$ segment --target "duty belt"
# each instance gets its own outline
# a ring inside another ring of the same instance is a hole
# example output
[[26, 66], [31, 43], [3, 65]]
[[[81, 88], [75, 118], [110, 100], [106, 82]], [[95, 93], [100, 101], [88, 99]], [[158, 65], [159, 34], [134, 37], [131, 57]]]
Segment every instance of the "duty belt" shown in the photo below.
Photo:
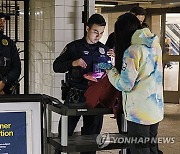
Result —
[[81, 90], [74, 87], [70, 88], [70, 97], [69, 95], [70, 102], [77, 103], [79, 103], [80, 99], [84, 94], [85, 90]]

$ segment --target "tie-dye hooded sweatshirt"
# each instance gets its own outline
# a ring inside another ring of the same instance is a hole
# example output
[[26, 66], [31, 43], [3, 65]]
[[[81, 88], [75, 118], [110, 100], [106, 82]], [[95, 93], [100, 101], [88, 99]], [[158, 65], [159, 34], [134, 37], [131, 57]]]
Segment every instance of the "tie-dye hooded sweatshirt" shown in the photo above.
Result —
[[164, 114], [163, 91], [163, 86], [162, 82], [163, 78], [162, 73], [162, 51], [160, 46], [158, 37], [151, 33], [148, 28], [143, 28], [145, 29], [137, 30], [133, 35], [131, 41], [131, 45], [125, 52], [123, 56], [123, 66], [120, 75], [116, 69], [117, 68], [113, 68], [109, 71], [108, 76], [109, 80], [114, 87], [123, 93], [123, 106], [125, 117], [128, 121], [131, 121], [139, 124], [148, 125], [154, 124], [162, 120]]

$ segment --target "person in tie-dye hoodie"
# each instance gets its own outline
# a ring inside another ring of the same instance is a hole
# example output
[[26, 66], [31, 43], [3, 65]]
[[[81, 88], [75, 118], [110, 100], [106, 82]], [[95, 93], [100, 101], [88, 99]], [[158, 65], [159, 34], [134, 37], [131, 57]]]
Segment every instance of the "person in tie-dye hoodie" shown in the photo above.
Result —
[[[163, 85], [162, 62], [162, 51], [159, 42], [158, 37], [150, 32], [148, 28], [142, 28], [140, 23], [138, 19], [133, 15], [129, 13], [125, 13], [119, 17], [115, 24], [115, 52], [116, 56], [115, 61], [115, 67], [108, 71], [108, 76], [109, 80], [114, 87], [120, 91], [122, 91], [123, 97], [123, 108], [126, 120], [127, 120], [128, 135], [131, 137], [136, 137], [139, 139], [142, 137], [147, 137], [151, 139], [156, 137], [159, 123], [163, 118], [164, 113], [163, 92]], [[152, 144], [152, 142], [149, 143], [152, 145], [146, 144], [131, 144], [130, 147], [131, 154], [158, 154], [156, 144]], [[121, 63], [121, 59], [123, 59], [123, 63]]]

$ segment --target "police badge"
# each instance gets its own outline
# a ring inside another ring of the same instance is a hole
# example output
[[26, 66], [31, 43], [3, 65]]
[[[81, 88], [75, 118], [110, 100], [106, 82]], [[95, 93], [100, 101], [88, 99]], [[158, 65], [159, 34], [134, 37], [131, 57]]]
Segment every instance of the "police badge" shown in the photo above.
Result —
[[8, 46], [8, 41], [6, 39], [2, 39], [2, 43], [4, 46]]
[[101, 54], [105, 54], [105, 49], [101, 47], [99, 47], [99, 51]]

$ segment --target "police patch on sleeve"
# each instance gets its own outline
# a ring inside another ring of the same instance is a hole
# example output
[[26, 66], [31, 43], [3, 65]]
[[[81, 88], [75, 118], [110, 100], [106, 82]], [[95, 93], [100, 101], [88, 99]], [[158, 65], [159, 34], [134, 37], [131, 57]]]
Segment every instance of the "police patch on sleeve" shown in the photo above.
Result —
[[2, 39], [2, 45], [7, 46], [8, 46], [8, 41], [6, 39]]
[[105, 49], [101, 47], [99, 47], [99, 51], [101, 54], [105, 54]]
[[67, 46], [66, 45], [60, 54], [60, 56], [64, 54], [67, 50]]

